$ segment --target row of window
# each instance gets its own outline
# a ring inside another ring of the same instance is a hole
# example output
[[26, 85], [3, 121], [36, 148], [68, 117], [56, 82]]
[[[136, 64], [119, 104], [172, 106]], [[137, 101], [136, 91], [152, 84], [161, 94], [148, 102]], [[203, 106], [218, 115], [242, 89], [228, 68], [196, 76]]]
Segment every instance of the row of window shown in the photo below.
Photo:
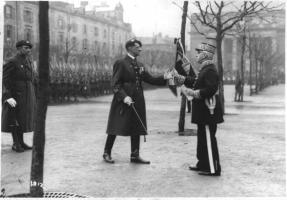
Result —
[[[15, 35], [14, 37], [15, 32], [15, 28], [11, 25], [5, 25], [5, 37], [7, 41], [11, 41], [15, 39]], [[32, 26], [26, 25], [24, 29], [24, 39], [26, 39], [33, 42], [33, 31]], [[64, 32], [59, 32], [58, 34], [58, 38], [57, 42], [62, 45], [65, 41], [65, 37]], [[79, 43], [79, 42], [76, 37], [72, 37], [71, 40], [71, 47], [76, 49]], [[82, 49], [88, 50], [89, 48], [88, 39], [83, 39], [82, 42]], [[98, 41], [94, 41], [94, 49], [97, 49], [100, 45]], [[112, 40], [112, 51], [115, 51], [115, 42], [116, 41]], [[102, 49], [106, 49], [108, 47], [104, 41]]]
[[[8, 19], [15, 19], [15, 10], [12, 6], [8, 5], [7, 4], [4, 8], [5, 18]], [[23, 18], [24, 22], [31, 23], [33, 23], [33, 15], [32, 11], [27, 8], [24, 8], [23, 14]]]
[[[79, 42], [76, 37], [72, 37], [70, 45], [70, 48], [74, 49], [78, 49], [77, 48], [79, 44]], [[88, 39], [83, 39], [82, 42], [82, 49], [84, 50], [88, 50], [89, 48], [89, 44]], [[59, 33], [58, 36], [58, 42], [61, 44], [63, 44], [65, 41], [64, 33]], [[94, 49], [98, 49], [98, 48], [100, 45], [98, 41], [94, 41]], [[107, 44], [104, 42], [102, 47], [104, 50], [107, 49]]]
[[[14, 40], [15, 36], [14, 37], [15, 33], [15, 28], [11, 25], [5, 25], [5, 38], [10, 41], [13, 40]], [[26, 25], [24, 29], [24, 39], [31, 41], [33, 41], [33, 37], [32, 39], [33, 33], [32, 26]]]
[[[71, 32], [77, 33], [78, 31], [78, 24], [77, 24], [73, 22], [73, 23], [67, 25], [68, 32], [69, 31], [73, 31]], [[64, 30], [65, 28], [65, 21], [61, 18], [57, 20], [57, 27], [60, 29]], [[83, 34], [87, 34], [88, 30], [88, 28], [86, 24], [83, 24], [83, 29], [82, 27], [83, 33]], [[94, 27], [94, 36], [99, 36], [99, 29], [98, 27]], [[103, 37], [106, 38], [107, 38], [107, 31], [105, 28], [103, 31]]]
[[[15, 17], [15, 9], [11, 6], [10, 5], [6, 5], [5, 8], [5, 18], [10, 19], [14, 19]], [[31, 10], [25, 9], [23, 12], [23, 18], [24, 22], [31, 23], [33, 23], [33, 14]], [[70, 24], [68, 24], [67, 27], [70, 32], [71, 29], [74, 33], [78, 32], [78, 24], [74, 23]], [[57, 22], [57, 27], [62, 30], [65, 29], [65, 22], [64, 20], [60, 18]], [[94, 36], [99, 36], [99, 29], [98, 27], [94, 27]], [[88, 28], [86, 24], [83, 24], [83, 34], [87, 34]], [[107, 31], [105, 28], [103, 31], [103, 38], [107, 38]], [[115, 40], [115, 34], [116, 33], [112, 32], [112, 40]]]
[[[31, 10], [28, 9], [30, 8], [25, 8], [23, 12], [23, 16], [24, 22], [31, 23], [33, 23], [33, 14]], [[12, 6], [8, 5], [5, 5], [5, 16], [8, 20], [9, 18], [14, 19], [15, 17], [15, 10]], [[69, 31], [73, 31], [74, 33], [78, 32], [78, 24], [73, 22], [72, 24], [68, 24], [67, 27]], [[61, 19], [61, 18], [57, 20], [57, 27], [62, 30], [65, 29], [65, 23], [64, 19]], [[32, 31], [31, 28], [25, 28], [25, 34], [27, 34], [27, 36], [26, 38], [31, 40], [32, 37], [31, 36]], [[7, 33], [6, 33], [8, 38], [12, 37], [12, 31], [9, 29], [12, 29], [11, 26], [9, 27], [7, 27]], [[94, 27], [94, 36], [99, 36], [100, 32], [98, 27]], [[86, 24], [83, 24], [83, 29], [82, 27], [83, 33], [83, 34], [87, 34], [88, 30], [88, 28]], [[107, 38], [108, 37], [106, 29], [103, 29], [103, 38]], [[116, 34], [113, 30], [112, 34], [112, 38], [111, 38], [114, 43], [116, 35]], [[119, 41], [121, 41], [121, 35], [119, 35]]]

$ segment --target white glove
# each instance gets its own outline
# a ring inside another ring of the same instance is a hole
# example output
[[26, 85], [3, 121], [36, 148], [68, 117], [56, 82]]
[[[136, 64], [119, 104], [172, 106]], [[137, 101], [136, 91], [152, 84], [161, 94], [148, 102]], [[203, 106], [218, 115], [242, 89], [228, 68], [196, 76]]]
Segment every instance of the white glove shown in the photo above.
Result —
[[188, 100], [192, 100], [190, 99], [195, 98], [199, 99], [200, 97], [200, 92], [199, 90], [195, 90], [188, 88], [187, 88], [183, 85], [182, 84], [181, 89], [180, 87], [182, 93], [186, 96]]
[[164, 78], [165, 80], [170, 79], [174, 78], [173, 77], [173, 72], [169, 70], [170, 71], [166, 71], [164, 74]]
[[133, 103], [134, 103], [132, 99], [130, 98], [132, 97], [126, 96], [123, 101], [125, 101], [123, 102], [129, 105], [129, 106]]
[[14, 98], [10, 98], [5, 101], [12, 107], [16, 107], [17, 102], [16, 101]]
[[177, 72], [177, 75], [176, 73], [174, 77], [175, 83], [178, 87], [179, 86], [183, 85], [184, 81], [185, 81], [185, 77], [181, 75], [180, 76]]

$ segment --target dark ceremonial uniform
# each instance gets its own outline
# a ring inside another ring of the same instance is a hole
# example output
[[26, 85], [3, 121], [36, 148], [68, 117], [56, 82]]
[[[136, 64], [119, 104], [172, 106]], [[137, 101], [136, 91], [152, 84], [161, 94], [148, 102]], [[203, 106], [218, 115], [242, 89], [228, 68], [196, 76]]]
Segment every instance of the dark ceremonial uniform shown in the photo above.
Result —
[[[36, 105], [35, 88], [36, 81], [36, 77], [33, 71], [32, 64], [27, 58], [19, 55], [16, 55], [5, 64], [3, 68], [3, 75], [2, 98], [2, 128], [1, 126], [3, 132], [12, 132], [14, 127], [17, 126], [21, 129], [22, 133], [29, 132], [33, 131], [35, 109]], [[15, 108], [13, 108], [5, 101], [10, 98], [14, 98], [16, 100], [17, 104]]]
[[[214, 173], [220, 175], [221, 169], [217, 144], [216, 137], [217, 124], [223, 122], [223, 118], [222, 107], [220, 102], [219, 97], [216, 93], [218, 89], [219, 83], [219, 77], [218, 73], [214, 64], [210, 63], [202, 67], [197, 77], [194, 82], [193, 87], [194, 90], [199, 90], [200, 98], [193, 98], [192, 103], [192, 123], [196, 123], [198, 127], [197, 138], [198, 136], [197, 147], [197, 155], [198, 161], [196, 167], [202, 171], [206, 171]], [[213, 97], [215, 94], [216, 104], [212, 115], [206, 103], [205, 100]], [[212, 148], [208, 152], [208, 146]]]
[[124, 103], [123, 100], [126, 96], [130, 96], [133, 100], [135, 102], [134, 105], [146, 128], [146, 113], [145, 102], [142, 85], [142, 81], [155, 85], [165, 85], [167, 81], [163, 79], [163, 76], [158, 77], [154, 77], [149, 74], [144, 68], [143, 64], [138, 62], [127, 56], [124, 59], [116, 61], [113, 67], [112, 87], [113, 89], [114, 95], [111, 106], [108, 123], [107, 132], [108, 134], [115, 135], [129, 136], [134, 135], [144, 135], [147, 133], [145, 131], [131, 107]]
[[[113, 144], [117, 135], [126, 136], [131, 136], [131, 149], [132, 155], [139, 156], [140, 140], [140, 135], [147, 135], [146, 131], [143, 125], [146, 127], [146, 111], [145, 102], [142, 85], [142, 81], [155, 85], [166, 85], [166, 80], [162, 77], [164, 76], [154, 77], [147, 72], [144, 68], [143, 64], [138, 62], [127, 55], [125, 58], [117, 61], [116, 62], [113, 67], [112, 85], [114, 96], [112, 101], [108, 120], [107, 131], [108, 136], [105, 148], [105, 152], [110, 155]], [[134, 102], [134, 107], [138, 114], [139, 119], [132, 107], [127, 105], [123, 101], [126, 96], [130, 96]], [[139, 117], [142, 120], [143, 126], [140, 121]]]

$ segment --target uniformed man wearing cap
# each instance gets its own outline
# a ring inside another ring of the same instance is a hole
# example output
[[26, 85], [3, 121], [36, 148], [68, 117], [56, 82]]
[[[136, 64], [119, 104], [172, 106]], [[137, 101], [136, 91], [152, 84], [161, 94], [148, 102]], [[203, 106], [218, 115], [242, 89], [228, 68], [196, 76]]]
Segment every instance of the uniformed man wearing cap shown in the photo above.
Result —
[[221, 169], [216, 137], [217, 124], [223, 122], [223, 117], [221, 104], [217, 93], [219, 85], [219, 76], [215, 65], [213, 61], [213, 57], [216, 49], [213, 45], [206, 43], [201, 43], [197, 49], [196, 47], [197, 55], [197, 61], [200, 66], [200, 70], [198, 74], [195, 78], [186, 78], [184, 84], [186, 85], [181, 87], [181, 91], [189, 98], [192, 98], [192, 123], [197, 124], [197, 157], [198, 161], [195, 166], [190, 166], [189, 169], [194, 171], [198, 171], [200, 175], [219, 176], [221, 175]]
[[31, 58], [31, 51], [32, 45], [29, 41], [21, 40], [16, 43], [17, 55], [8, 61], [3, 67], [2, 106], [2, 132], [12, 132], [13, 143], [12, 150], [17, 152], [21, 152], [32, 149], [31, 147], [24, 143], [23, 137], [23, 133], [32, 132], [33, 130], [34, 117], [36, 101], [35, 94], [35, 89], [34, 84], [36, 84], [36, 76], [33, 70], [33, 64]]
[[126, 57], [116, 61], [113, 67], [112, 82], [111, 80], [114, 96], [111, 105], [108, 121], [107, 130], [107, 137], [103, 157], [106, 162], [111, 163], [115, 163], [111, 156], [111, 152], [115, 139], [117, 135], [124, 136], [130, 136], [131, 140], [131, 153], [130, 162], [142, 164], [150, 164], [150, 161], [147, 161], [141, 158], [139, 154], [140, 146], [140, 135], [147, 135], [146, 126], [146, 112], [145, 103], [142, 85], [142, 81], [156, 85], [166, 85], [166, 79], [171, 78], [171, 74], [166, 72], [163, 76], [156, 77], [152, 76], [145, 68], [143, 64], [137, 61], [137, 58], [142, 50], [142, 43], [138, 40], [132, 39], [127, 41], [125, 46], [127, 51]]

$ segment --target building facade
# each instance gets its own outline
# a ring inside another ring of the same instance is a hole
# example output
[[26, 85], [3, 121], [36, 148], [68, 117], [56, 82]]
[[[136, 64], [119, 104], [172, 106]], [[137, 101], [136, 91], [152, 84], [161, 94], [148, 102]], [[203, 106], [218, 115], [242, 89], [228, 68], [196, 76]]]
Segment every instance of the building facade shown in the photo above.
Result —
[[[248, 48], [250, 41], [260, 38], [260, 40], [264, 41], [269, 46], [270, 54], [279, 54], [284, 56], [279, 59], [283, 59], [278, 63], [282, 63], [278, 67], [280, 71], [284, 71], [285, 64], [285, 10], [280, 10], [278, 11], [270, 12], [265, 14], [264, 17], [254, 17], [245, 19], [246, 32], [247, 42], [244, 60], [245, 71], [248, 73], [250, 69], [250, 63], [253, 61], [250, 61]], [[227, 81], [231, 80], [235, 80], [237, 70], [239, 70], [241, 64], [241, 60], [242, 42], [241, 43], [242, 33], [235, 33], [236, 31], [234, 29], [230, 31], [230, 33], [225, 35], [222, 44], [223, 65], [224, 73], [224, 80]], [[191, 51], [201, 42], [207, 40], [195, 30], [193, 25], [191, 23], [190, 41]], [[214, 31], [199, 26], [200, 29], [205, 31], [209, 35], [214, 37], [215, 34]]]
[[[49, 6], [50, 40], [51, 56], [57, 57], [57, 59], [67, 62], [77, 62], [81, 56], [87, 59], [88, 57], [96, 59], [109, 60], [115, 57], [123, 54], [125, 41], [133, 36], [131, 24], [125, 23], [123, 20], [123, 6], [119, 3], [113, 11], [108, 11], [109, 15], [104, 15], [104, 12], [97, 12], [96, 10], [86, 11], [85, 5], [76, 9], [73, 4], [61, 2], [56, 2], [50, 1]], [[38, 23], [38, 2], [28, 1], [6, 1], [4, 8], [4, 60], [11, 56], [15, 50], [15, 45], [16, 41], [24, 39], [30, 40], [34, 45], [33, 51], [37, 52], [39, 38]]]
[[174, 38], [168, 37], [169, 36], [164, 36], [160, 33], [157, 34], [151, 37], [138, 37], [138, 39], [142, 42], [143, 46], [143, 51], [140, 58], [145, 64], [145, 65], [149, 67], [152, 72], [157, 72], [161, 73], [162, 71], [166, 70], [171, 67], [175, 62], [176, 45], [174, 43]]

